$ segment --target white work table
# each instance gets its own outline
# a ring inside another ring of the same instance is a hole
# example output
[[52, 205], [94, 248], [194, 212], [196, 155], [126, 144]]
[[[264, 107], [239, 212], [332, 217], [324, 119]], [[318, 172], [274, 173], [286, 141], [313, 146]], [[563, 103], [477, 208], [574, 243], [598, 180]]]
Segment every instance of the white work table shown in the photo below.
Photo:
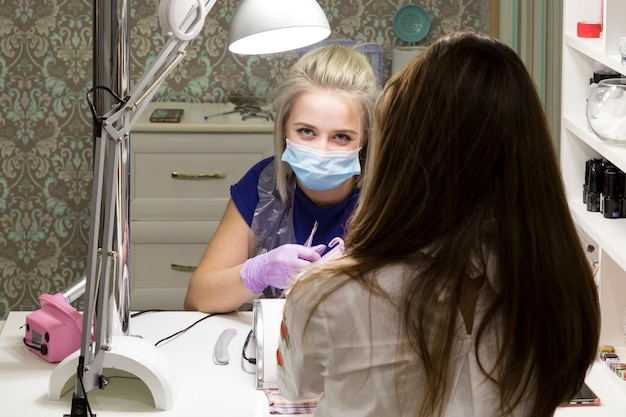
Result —
[[[252, 323], [252, 315], [249, 311], [209, 317], [185, 333], [158, 346], [176, 369], [178, 397], [173, 409], [165, 411], [156, 410], [149, 390], [140, 380], [128, 378], [113, 378], [105, 390], [96, 389], [89, 392], [88, 397], [92, 410], [98, 417], [154, 414], [161, 416], [192, 416], [199, 412], [214, 417], [269, 417], [268, 403], [264, 392], [255, 389], [255, 374], [243, 369], [241, 353], [243, 345]], [[57, 402], [47, 399], [49, 379], [56, 365], [47, 362], [30, 352], [23, 344], [24, 330], [20, 328], [24, 323], [27, 312], [11, 312], [0, 335], [0, 394], [1, 414], [9, 416], [24, 415], [42, 417], [60, 417], [70, 412], [72, 389]], [[614, 417], [626, 415], [626, 387], [621, 390], [622, 381], [615, 381], [603, 363], [598, 362], [592, 368], [587, 379], [588, 383], [601, 398], [602, 404], [598, 406], [558, 408], [556, 417]], [[193, 312], [153, 312], [131, 318], [131, 333], [140, 335], [152, 344], [159, 340], [187, 327], [206, 315]], [[235, 328], [238, 334], [229, 346], [230, 364], [220, 366], [213, 363], [213, 348], [220, 333], [227, 328]]]
[[[266, 417], [270, 415], [267, 399], [263, 392], [255, 389], [255, 375], [244, 370], [242, 366], [242, 348], [252, 323], [252, 315], [249, 311], [209, 317], [179, 336], [163, 343], [158, 347], [171, 362], [176, 371], [177, 400], [171, 410], [164, 411], [155, 409], [151, 393], [143, 382], [137, 379], [113, 377], [105, 390], [94, 389], [88, 393], [89, 402], [93, 413], [100, 417], [153, 413], [160, 416], [179, 416], [208, 415], [215, 417]], [[48, 383], [55, 365], [47, 362], [29, 351], [23, 344], [24, 330], [20, 328], [25, 322], [26, 312], [10, 312], [0, 336], [0, 416], [15, 416], [60, 417], [71, 412], [72, 389], [58, 401], [48, 400]], [[190, 325], [206, 315], [194, 312], [154, 312], [141, 315], [131, 319], [131, 334], [140, 335], [152, 344]], [[229, 345], [230, 363], [226, 365], [216, 365], [213, 361], [213, 349], [218, 336], [226, 328], [236, 328], [237, 334]]]

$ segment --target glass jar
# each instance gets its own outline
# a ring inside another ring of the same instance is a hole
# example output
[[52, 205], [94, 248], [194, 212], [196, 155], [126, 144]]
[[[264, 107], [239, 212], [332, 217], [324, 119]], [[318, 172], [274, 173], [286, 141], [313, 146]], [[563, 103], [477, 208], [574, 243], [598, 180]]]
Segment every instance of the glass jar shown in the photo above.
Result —
[[618, 144], [622, 144], [626, 145], [626, 78], [613, 78], [600, 81], [596, 86], [592, 88], [587, 101], [587, 120], [592, 131], [602, 140]]

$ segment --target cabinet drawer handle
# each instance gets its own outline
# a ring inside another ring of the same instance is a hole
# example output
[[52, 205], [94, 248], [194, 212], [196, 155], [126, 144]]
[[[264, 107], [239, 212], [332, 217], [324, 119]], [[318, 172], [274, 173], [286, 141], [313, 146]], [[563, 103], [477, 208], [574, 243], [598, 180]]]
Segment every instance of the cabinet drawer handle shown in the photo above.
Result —
[[175, 179], [223, 179], [227, 177], [227, 173], [225, 172], [207, 173], [203, 174], [199, 173], [192, 173], [172, 172], [171, 177]]
[[173, 264], [172, 262], [171, 267], [171, 269], [175, 271], [192, 272], [196, 270], [196, 266], [187, 265]]

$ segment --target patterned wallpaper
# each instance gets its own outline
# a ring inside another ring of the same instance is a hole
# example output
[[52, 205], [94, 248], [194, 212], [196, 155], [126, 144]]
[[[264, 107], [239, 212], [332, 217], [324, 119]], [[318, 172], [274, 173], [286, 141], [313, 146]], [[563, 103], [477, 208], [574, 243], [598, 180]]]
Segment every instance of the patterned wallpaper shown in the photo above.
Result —
[[[34, 310], [39, 308], [38, 296], [43, 293], [56, 293], [79, 279], [85, 270], [90, 210], [92, 168], [91, 121], [85, 94], [92, 85], [92, 0], [0, 0], [0, 320], [12, 310]], [[155, 97], [155, 101], [223, 102], [229, 92], [265, 95], [298, 57], [295, 51], [265, 56], [236, 56], [227, 51], [227, 30], [238, 0], [219, 1], [209, 14], [201, 35], [190, 43], [187, 57], [170, 75]], [[390, 74], [392, 47], [404, 44], [395, 37], [392, 26], [393, 14], [408, 0], [319, 0], [332, 26], [331, 38], [343, 38], [382, 44], [384, 48], [384, 79]], [[413, 0], [427, 11], [432, 20], [429, 35], [418, 45], [427, 45], [440, 35], [461, 28], [489, 31], [489, 0]], [[158, 23], [158, 0], [131, 0], [131, 86], [155, 57], [165, 40]]]

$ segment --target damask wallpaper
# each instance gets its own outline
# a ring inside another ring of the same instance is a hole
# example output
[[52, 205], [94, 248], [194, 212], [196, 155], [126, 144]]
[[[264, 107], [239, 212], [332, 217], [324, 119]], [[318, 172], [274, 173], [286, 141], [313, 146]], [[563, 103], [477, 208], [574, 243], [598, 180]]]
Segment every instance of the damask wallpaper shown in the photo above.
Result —
[[[86, 93], [92, 86], [93, 1], [87, 0], [0, 0], [0, 320], [12, 310], [33, 310], [39, 308], [38, 296], [43, 293], [56, 293], [79, 279], [85, 271], [89, 224], [92, 170], [92, 123], [86, 100]], [[170, 75], [155, 97], [155, 101], [224, 102], [229, 92], [266, 95], [298, 57], [295, 51], [265, 56], [236, 56], [227, 51], [227, 30], [238, 0], [219, 1], [209, 14], [201, 35], [190, 44], [187, 57]], [[392, 26], [393, 14], [408, 0], [319, 0], [332, 26], [332, 37], [379, 43], [384, 47], [384, 78], [390, 74], [392, 47], [404, 44], [395, 37]], [[489, 0], [413, 0], [427, 11], [431, 19], [430, 33], [419, 44], [425, 46], [444, 33], [463, 28], [489, 32]], [[130, 46], [131, 86], [154, 58], [166, 40], [160, 29], [157, 16], [158, 0], [131, 0]]]

